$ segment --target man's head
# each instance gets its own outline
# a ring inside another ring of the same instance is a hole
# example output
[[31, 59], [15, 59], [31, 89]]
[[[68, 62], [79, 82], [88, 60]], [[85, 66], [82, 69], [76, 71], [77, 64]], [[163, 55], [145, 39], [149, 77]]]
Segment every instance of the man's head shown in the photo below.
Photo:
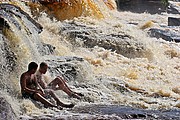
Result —
[[39, 71], [43, 74], [45, 74], [47, 71], [48, 65], [44, 62], [43, 61], [40, 65], [40, 67]]
[[28, 71], [32, 73], [33, 75], [35, 73], [38, 67], [38, 64], [34, 62], [30, 62], [32, 63], [29, 63], [28, 67]]

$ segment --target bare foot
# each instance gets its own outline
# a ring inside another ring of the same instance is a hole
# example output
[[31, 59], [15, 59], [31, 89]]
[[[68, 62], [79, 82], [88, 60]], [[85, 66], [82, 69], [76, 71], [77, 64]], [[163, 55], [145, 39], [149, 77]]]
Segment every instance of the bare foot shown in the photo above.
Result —
[[61, 102], [57, 102], [57, 106], [60, 107], [73, 108], [75, 105], [71, 103], [69, 104], [65, 104]]
[[74, 92], [71, 96], [71, 97], [79, 99], [81, 99], [81, 97], [75, 93]]
[[82, 97], [85, 95], [81, 93], [75, 93], [78, 95]]
[[62, 110], [64, 109], [60, 106], [56, 106], [57, 109]]

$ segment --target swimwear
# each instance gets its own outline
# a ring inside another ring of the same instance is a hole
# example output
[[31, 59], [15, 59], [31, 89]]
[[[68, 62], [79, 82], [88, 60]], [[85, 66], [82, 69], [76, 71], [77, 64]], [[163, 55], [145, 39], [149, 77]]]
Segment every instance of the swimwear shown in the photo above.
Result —
[[29, 98], [34, 99], [32, 100], [36, 100], [34, 97], [34, 93], [35, 95], [34, 91], [32, 94], [26, 93], [22, 93], [22, 98], [28, 99]]

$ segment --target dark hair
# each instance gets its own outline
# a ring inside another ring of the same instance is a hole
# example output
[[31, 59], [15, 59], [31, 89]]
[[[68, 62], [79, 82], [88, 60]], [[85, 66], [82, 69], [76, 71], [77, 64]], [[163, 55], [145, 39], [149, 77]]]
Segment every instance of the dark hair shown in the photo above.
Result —
[[44, 62], [41, 62], [40, 64], [40, 68], [45, 67], [43, 66], [47, 66], [48, 65]]
[[28, 67], [28, 71], [32, 70], [33, 69], [37, 69], [38, 65], [38, 64], [34, 62], [30, 62], [32, 63], [29, 63]]

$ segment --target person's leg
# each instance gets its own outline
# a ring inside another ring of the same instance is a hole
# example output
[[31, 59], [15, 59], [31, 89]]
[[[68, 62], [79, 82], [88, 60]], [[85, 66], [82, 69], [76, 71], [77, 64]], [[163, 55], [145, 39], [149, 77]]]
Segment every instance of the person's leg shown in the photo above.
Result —
[[63, 83], [61, 84], [65, 84], [63, 85], [71, 92], [72, 92], [76, 93], [70, 89], [63, 78], [61, 76], [57, 76], [57, 78]]
[[68, 86], [63, 78], [59, 76], [56, 77], [59, 78], [69, 91], [72, 91], [70, 92], [76, 94], [80, 96], [85, 96], [81, 93], [78, 93], [74, 91], [71, 90]]
[[57, 103], [57, 105], [59, 105], [63, 107], [70, 108], [74, 107], [74, 104], [70, 103], [72, 104], [66, 104], [62, 103], [54, 92], [55, 91], [49, 90], [47, 91], [45, 92], [47, 92], [54, 98]]
[[[33, 97], [34, 97], [35, 100], [39, 101], [45, 105], [45, 107], [57, 107], [59, 106], [55, 105], [46, 99], [41, 95], [39, 93], [35, 93]], [[61, 109], [63, 108], [58, 108]]]
[[70, 96], [75, 98], [80, 99], [80, 96], [85, 96], [81, 93], [78, 93], [71, 90], [68, 86], [63, 78], [59, 76], [57, 76], [56, 81], [57, 83], [56, 83], [53, 81], [55, 84], [54, 85], [56, 86], [58, 84], [58, 87], [54, 87], [52, 87], [57, 89], [53, 89], [56, 90], [62, 90], [68, 94]]
[[73, 94], [72, 93], [69, 89], [64, 83], [62, 80], [57, 77], [58, 78], [56, 78], [49, 83], [48, 86], [50, 86], [51, 89], [56, 90], [62, 90], [69, 95]]

